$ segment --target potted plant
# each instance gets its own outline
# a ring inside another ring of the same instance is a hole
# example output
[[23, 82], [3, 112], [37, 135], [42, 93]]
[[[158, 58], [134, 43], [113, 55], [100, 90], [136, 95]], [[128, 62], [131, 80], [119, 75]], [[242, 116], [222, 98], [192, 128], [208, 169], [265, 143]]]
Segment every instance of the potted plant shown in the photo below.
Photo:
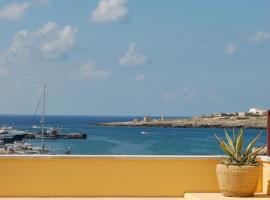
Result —
[[256, 150], [252, 151], [253, 146], [257, 141], [261, 134], [259, 134], [248, 144], [245, 149], [243, 146], [244, 133], [242, 127], [236, 135], [233, 130], [233, 135], [231, 138], [225, 129], [225, 132], [226, 141], [215, 135], [218, 141], [219, 146], [224, 152], [227, 156], [221, 163], [217, 165], [216, 169], [218, 180], [219, 186], [223, 196], [248, 197], [253, 196], [257, 187], [258, 182], [260, 174], [260, 167], [261, 165], [256, 159], [257, 156], [264, 147], [257, 148]]

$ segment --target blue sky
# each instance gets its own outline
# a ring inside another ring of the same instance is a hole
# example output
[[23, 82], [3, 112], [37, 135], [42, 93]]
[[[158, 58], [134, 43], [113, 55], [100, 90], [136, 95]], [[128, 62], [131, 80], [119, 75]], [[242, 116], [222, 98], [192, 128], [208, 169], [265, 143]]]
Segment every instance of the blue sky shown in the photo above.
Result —
[[270, 72], [270, 2], [266, 0], [258, 1], [219, 1], [149, 0], [145, 1], [125, 0], [74, 1], [70, 0], [27, 0], [23, 1], [1, 0], [0, 5], [0, 110], [1, 114], [31, 114], [39, 98], [43, 83], [47, 83], [47, 95], [46, 110], [47, 114], [104, 115], [175, 115], [179, 116], [219, 112], [246, 111], [251, 107], [270, 108], [269, 76]]

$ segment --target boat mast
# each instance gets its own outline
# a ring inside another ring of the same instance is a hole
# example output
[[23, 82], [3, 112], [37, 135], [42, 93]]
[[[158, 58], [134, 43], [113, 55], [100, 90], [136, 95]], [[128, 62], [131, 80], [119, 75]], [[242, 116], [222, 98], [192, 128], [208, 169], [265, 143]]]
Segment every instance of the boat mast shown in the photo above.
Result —
[[44, 84], [43, 87], [43, 101], [42, 116], [42, 149], [44, 149], [44, 121], [45, 107], [45, 96], [46, 88], [46, 84]]

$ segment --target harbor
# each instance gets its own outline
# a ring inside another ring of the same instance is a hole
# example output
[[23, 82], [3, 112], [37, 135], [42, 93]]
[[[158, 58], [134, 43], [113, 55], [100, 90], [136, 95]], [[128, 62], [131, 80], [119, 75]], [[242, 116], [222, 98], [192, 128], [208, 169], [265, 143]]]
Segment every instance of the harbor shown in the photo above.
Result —
[[30, 141], [31, 140], [38, 140], [51, 139], [55, 140], [58, 139], [87, 139], [87, 134], [81, 133], [61, 133], [60, 134], [59, 129], [55, 129], [51, 128], [48, 130], [43, 132], [43, 135], [41, 131], [35, 132], [30, 132], [14, 129], [16, 128], [3, 126], [0, 130], [0, 154], [49, 154], [50, 152], [50, 148], [48, 147], [44, 147], [44, 145], [38, 146], [34, 146], [29, 143], [25, 142], [26, 140]]
[[[56, 128], [50, 127], [45, 127], [45, 110], [46, 88], [46, 84], [44, 84], [42, 93], [38, 102], [36, 106], [34, 114], [30, 123], [32, 127], [28, 127], [28, 130], [18, 130], [10, 126], [5, 125], [4, 121], [0, 131], [0, 154], [50, 154], [50, 147], [45, 147], [44, 143], [44, 139], [87, 139], [87, 135], [84, 133], [75, 132], [69, 133], [61, 133], [61, 129], [57, 126]], [[28, 139], [37, 139], [41, 140], [41, 146], [34, 146], [24, 141]], [[42, 101], [42, 116], [37, 116], [38, 107]], [[35, 119], [39, 121], [40, 126], [34, 125]], [[64, 152], [67, 154], [71, 154], [70, 147]], [[34, 130], [32, 132], [29, 130]]]

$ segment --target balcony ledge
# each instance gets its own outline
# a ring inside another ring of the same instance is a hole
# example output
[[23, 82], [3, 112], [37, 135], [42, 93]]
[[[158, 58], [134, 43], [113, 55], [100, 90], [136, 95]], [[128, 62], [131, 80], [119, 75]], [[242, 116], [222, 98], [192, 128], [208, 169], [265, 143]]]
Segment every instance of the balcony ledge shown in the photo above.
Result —
[[2, 155], [1, 154], [0, 159], [5, 159], [9, 158], [14, 159], [24, 159], [26, 158], [30, 159], [32, 158], [36, 159], [40, 158], [41, 159], [51, 159], [58, 158], [56, 159], [62, 158], [60, 159], [76, 158], [81, 159], [79, 158], [96, 159], [132, 159], [130, 160], [137, 159], [154, 160], [158, 159], [163, 160], [215, 160], [224, 158], [224, 156], [222, 155], [11, 155], [5, 154], [7, 155]]
[[259, 157], [261, 161], [266, 162], [270, 162], [270, 157], [268, 156], [259, 156], [258, 159]]
[[41, 197], [35, 198], [27, 198], [21, 197], [23, 198], [18, 197], [16, 198], [0, 198], [0, 200], [49, 200], [47, 199], [52, 200], [185, 200], [185, 198], [179, 197], [60, 197], [54, 198], [50, 197], [46, 198], [39, 198]]
[[185, 200], [244, 200], [242, 199], [248, 200], [265, 199], [266, 199], [270, 200], [270, 196], [260, 193], [255, 194], [255, 196], [253, 197], [244, 197], [246, 198], [240, 197], [225, 197], [220, 193], [186, 193], [184, 197]]

